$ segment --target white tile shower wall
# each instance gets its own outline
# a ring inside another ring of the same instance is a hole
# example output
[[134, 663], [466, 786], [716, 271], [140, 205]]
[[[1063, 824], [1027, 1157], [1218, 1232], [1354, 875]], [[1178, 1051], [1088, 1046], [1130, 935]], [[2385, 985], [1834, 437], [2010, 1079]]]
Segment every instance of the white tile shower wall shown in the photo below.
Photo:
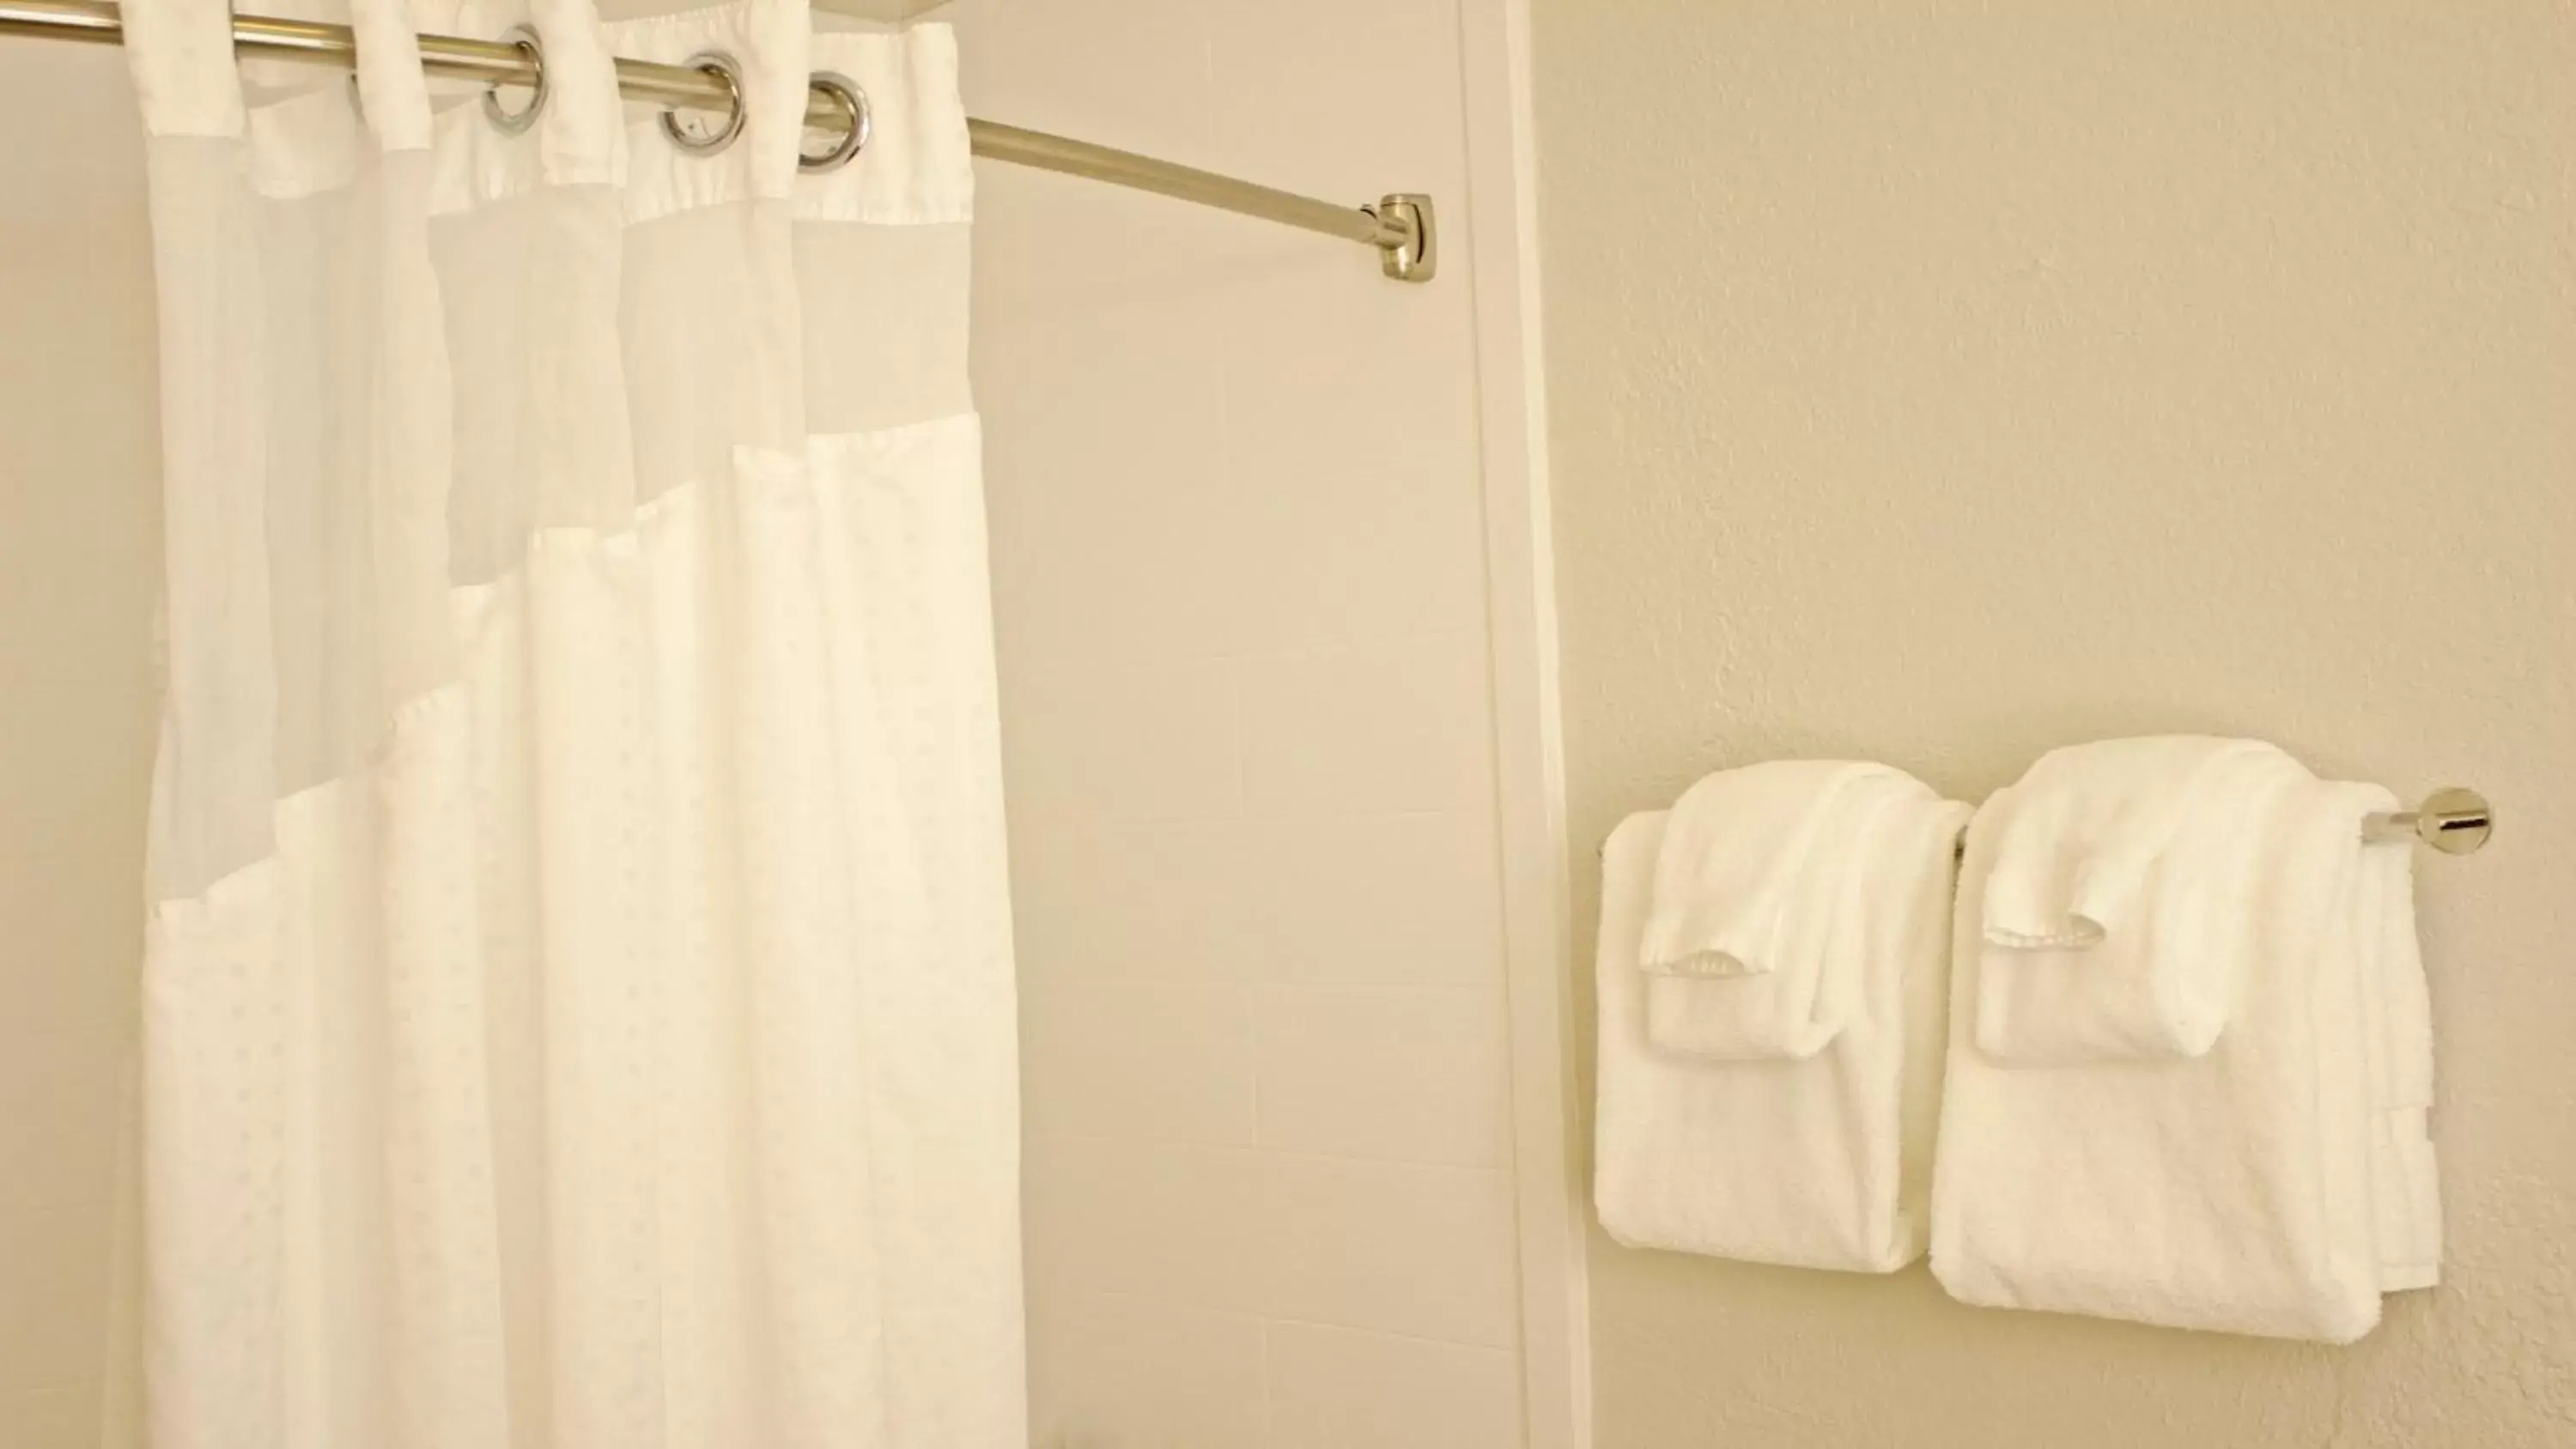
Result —
[[[1046, 1449], [1126, 1446], [1511, 1449], [1522, 1442], [1508, 1079], [1470, 245], [1453, 226], [1433, 286], [1396, 286], [1363, 249], [1098, 185], [986, 164], [980, 171], [975, 373], [986, 424], [1022, 980], [1034, 1437]], [[1455, 0], [960, 0], [971, 110], [1358, 204], [1395, 189], [1431, 191], [1464, 218], [1465, 132]]]
[[0, 149], [0, 364], [0, 1449], [86, 1449], [98, 1442], [116, 1143], [140, 952], [142, 832], [156, 710], [150, 623], [159, 573], [153, 277], [143, 199], [143, 149], [122, 57], [74, 46], [0, 45], [0, 107], [18, 143]]

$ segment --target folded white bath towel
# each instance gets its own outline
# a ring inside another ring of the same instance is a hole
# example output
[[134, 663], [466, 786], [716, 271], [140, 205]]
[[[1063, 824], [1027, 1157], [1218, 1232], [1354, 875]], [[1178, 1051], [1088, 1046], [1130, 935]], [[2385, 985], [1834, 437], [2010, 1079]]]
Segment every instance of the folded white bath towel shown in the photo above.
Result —
[[1959, 909], [1950, 1050], [1933, 1199], [1933, 1269], [1951, 1295], [1969, 1303], [2089, 1314], [2171, 1326], [2346, 1343], [2377, 1323], [2382, 1292], [2431, 1285], [2438, 1277], [2441, 1231], [2432, 1147], [2424, 1133], [2431, 1092], [2431, 1034], [2411, 905], [2411, 852], [2363, 844], [2364, 818], [2396, 803], [2380, 788], [2309, 780], [2280, 791], [2255, 823], [2259, 869], [2248, 905], [2229, 919], [2247, 942], [2226, 1028], [2204, 1056], [2056, 1066], [2007, 1066], [1979, 1049], [1973, 1031], [1986, 928], [1981, 909], [2007, 817], [1983, 817], [1971, 828]]
[[2178, 736], [2105, 741], [2055, 750], [1983, 807], [1996, 832], [1995, 865], [1983, 891], [1984, 923], [1975, 1025], [1979, 1048], [1998, 1060], [2042, 1064], [2202, 1054], [2220, 1034], [2242, 965], [2243, 936], [2230, 929], [2244, 914], [2256, 866], [2257, 828], [2279, 791], [2312, 778], [2297, 762], [2273, 746], [2250, 740]]
[[1648, 1037], [1659, 1048], [1735, 1060], [1810, 1057], [1832, 1040], [1853, 1009], [1862, 974], [1854, 955], [1863, 945], [1851, 926], [1867, 921], [1868, 891], [1887, 887], [1884, 854], [1917, 816], [1906, 809], [1939, 801], [1933, 790], [1892, 767], [1858, 762], [1793, 760], [1752, 765], [1711, 774], [1689, 788], [1667, 814], [1642, 946]]
[[1621, 1243], [1815, 1268], [1889, 1273], [1920, 1256], [1924, 1248], [1930, 1147], [1940, 1088], [1941, 1017], [1954, 842], [1970, 807], [1927, 795], [1893, 807], [1835, 954], [1854, 970], [1851, 1005], [1830, 1043], [1806, 1059], [1726, 1060], [1660, 1049], [1648, 1040], [1642, 949], [1666, 817], [1658, 812], [1624, 821], [1604, 850], [1605, 883], [1598, 962], [1599, 1040], [1595, 1201], [1604, 1228]]

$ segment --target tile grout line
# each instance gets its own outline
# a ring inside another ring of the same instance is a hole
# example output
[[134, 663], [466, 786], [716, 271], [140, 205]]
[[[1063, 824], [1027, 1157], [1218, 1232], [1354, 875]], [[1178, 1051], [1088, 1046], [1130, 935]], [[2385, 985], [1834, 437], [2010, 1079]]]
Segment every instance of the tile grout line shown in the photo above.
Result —
[[1517, 1358], [1519, 1350], [1510, 1346], [1374, 1327], [1298, 1317], [1266, 1311], [1202, 1302], [1125, 1289], [1076, 1284], [1068, 1285], [1073, 1293], [1125, 1302], [1175, 1308], [1260, 1326], [1266, 1343], [1270, 1326], [1281, 1326], [1388, 1339], [1418, 1345], [1476, 1351]]
[[1316, 640], [1218, 650], [1107, 656], [1083, 659], [1052, 654], [1021, 668], [1021, 674], [1048, 673], [1064, 677], [1091, 676], [1105, 669], [1131, 670], [1174, 669], [1234, 663], [1313, 659], [1467, 638], [1490, 639], [1490, 627], [1482, 621], [1408, 628], [1400, 631], [1344, 639]]
[[38, 1387], [13, 1389], [0, 1392], [0, 1407], [16, 1406], [51, 1399], [80, 1396], [85, 1393], [96, 1395], [103, 1387], [97, 1379], [89, 1377], [76, 1377]]
[[1181, 1148], [1199, 1152], [1273, 1157], [1293, 1161], [1332, 1163], [1356, 1166], [1405, 1168], [1424, 1173], [1456, 1175], [1509, 1175], [1511, 1163], [1452, 1163], [1413, 1158], [1379, 1157], [1272, 1146], [1259, 1143], [1244, 1144], [1211, 1142], [1184, 1138], [1050, 1128], [1031, 1134], [1035, 1139], [1073, 1145], [1118, 1144], [1156, 1148]]

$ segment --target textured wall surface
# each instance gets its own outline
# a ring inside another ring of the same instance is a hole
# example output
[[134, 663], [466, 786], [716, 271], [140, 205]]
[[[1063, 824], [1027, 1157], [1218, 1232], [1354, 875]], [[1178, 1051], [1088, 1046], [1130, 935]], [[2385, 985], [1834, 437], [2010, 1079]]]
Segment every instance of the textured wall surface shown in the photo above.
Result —
[[2269, 736], [2322, 770], [2411, 791], [2460, 780], [2493, 796], [2504, 826], [2482, 857], [2423, 861], [2419, 884], [2441, 1045], [2438, 1132], [2451, 1225], [2447, 1286], [2392, 1300], [2382, 1329], [2355, 1349], [2330, 1350], [1954, 1306], [1920, 1268], [1880, 1281], [1593, 1247], [1594, 1350], [1603, 1449], [1689, 1445], [2507, 1446], [2576, 1444], [2576, 911], [2576, 250], [2576, 11], [2563, 3], [2275, 0], [2225, 6], [2071, 3], [1824, 5], [1539, 0], [1536, 58], [1569, 765], [1576, 850], [1711, 768], [1787, 753], [1882, 756], [1974, 800], [2060, 741], [2178, 728]]
[[160, 572], [153, 276], [144, 208], [142, 139], [122, 56], [114, 51], [0, 39], [0, 181], [0, 423], [0, 1449], [86, 1449], [96, 1443], [120, 1094], [141, 951], [141, 853], [156, 703], [150, 625]]

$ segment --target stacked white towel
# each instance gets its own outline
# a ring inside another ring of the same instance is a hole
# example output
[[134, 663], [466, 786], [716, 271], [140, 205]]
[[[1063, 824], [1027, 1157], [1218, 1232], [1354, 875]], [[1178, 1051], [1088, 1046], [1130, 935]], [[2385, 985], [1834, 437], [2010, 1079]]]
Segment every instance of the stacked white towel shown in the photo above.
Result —
[[2175, 736], [2105, 741], [2053, 751], [2032, 766], [2018, 785], [1991, 798], [1980, 813], [1996, 833], [1995, 869], [1985, 883], [1975, 1037], [1981, 1050], [1999, 1061], [2040, 1064], [2201, 1055], [2218, 1038], [2251, 942], [2243, 930], [2264, 820], [2281, 792], [2312, 777], [2279, 749], [2258, 741]]
[[1933, 1270], [1952, 1295], [1970, 1303], [2089, 1314], [2180, 1327], [2346, 1342], [2376, 1325], [2382, 1293], [2437, 1280], [2441, 1232], [2432, 1148], [2424, 1132], [2431, 1091], [2430, 1019], [2412, 912], [2410, 851], [2364, 845], [2364, 819], [2396, 803], [2378, 787], [2322, 782], [2266, 746], [2172, 740], [2115, 742], [2052, 755], [1972, 827], [1962, 880], [1947, 1078], [1933, 1200]]
[[1717, 772], [1694, 784], [1672, 807], [1654, 869], [1652, 903], [1642, 942], [1649, 1038], [1657, 1047], [1732, 1060], [1810, 1057], [1832, 1040], [1853, 1011], [1863, 974], [1856, 966], [1857, 930], [1876, 905], [1867, 893], [1888, 888], [1883, 857], [1894, 838], [1936, 794], [1892, 767], [1858, 762], [1787, 760]]
[[1888, 1273], [1923, 1253], [1931, 1139], [1938, 1108], [1941, 995], [1956, 837], [1971, 812], [1892, 769], [1825, 762], [1786, 762], [1710, 777], [1666, 814], [1631, 816], [1608, 841], [1598, 967], [1600, 1032], [1595, 1198], [1603, 1226], [1622, 1243], [1807, 1267]]

